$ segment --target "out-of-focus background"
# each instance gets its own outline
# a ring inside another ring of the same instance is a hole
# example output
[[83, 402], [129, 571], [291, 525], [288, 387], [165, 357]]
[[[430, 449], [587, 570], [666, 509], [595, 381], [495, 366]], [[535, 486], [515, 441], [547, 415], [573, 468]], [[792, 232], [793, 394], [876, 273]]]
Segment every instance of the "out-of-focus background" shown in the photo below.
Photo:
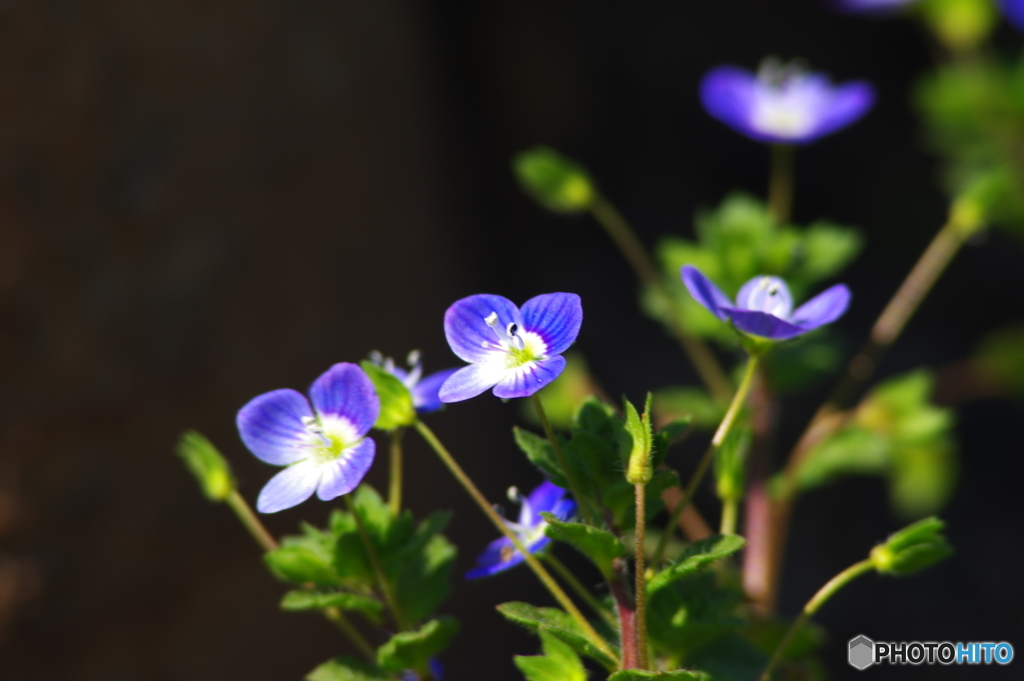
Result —
[[[420, 347], [429, 371], [459, 364], [443, 341], [442, 314], [452, 300], [483, 291], [520, 301], [544, 291], [573, 291], [582, 295], [586, 318], [577, 346], [607, 393], [640, 399], [646, 389], [697, 381], [664, 329], [639, 312], [633, 275], [591, 219], [550, 216], [523, 195], [509, 170], [510, 156], [535, 143], [549, 144], [584, 161], [649, 245], [665, 234], [692, 235], [694, 210], [715, 205], [733, 188], [763, 195], [768, 152], [705, 115], [695, 94], [700, 75], [723, 61], [753, 68], [764, 56], [801, 57], [840, 80], [867, 78], [878, 86], [879, 103], [863, 122], [798, 152], [795, 216], [799, 223], [825, 217], [864, 229], [866, 252], [844, 277], [855, 292], [853, 307], [837, 326], [854, 347], [946, 215], [936, 161], [925, 152], [907, 90], [933, 64], [934, 46], [914, 22], [838, 16], [817, 0], [706, 2], [219, 0], [215, 2], [11, 0], [0, 4], [0, 677], [7, 681], [295, 680], [347, 646], [322, 619], [278, 611], [284, 587], [267, 575], [255, 546], [225, 507], [208, 504], [172, 450], [183, 428], [201, 429], [227, 454], [250, 501], [274, 471], [245, 452], [233, 426], [236, 409], [261, 391], [306, 385], [335, 361], [358, 361], [374, 348], [397, 357]], [[864, 578], [831, 601], [819, 616], [831, 635], [822, 657], [834, 679], [859, 678], [845, 662], [845, 641], [862, 632], [878, 640], [1010, 641], [1024, 651], [1024, 544], [1020, 541], [1021, 409], [1011, 402], [986, 399], [958, 406], [961, 478], [946, 517], [955, 557], [911, 580]], [[1024, 254], [1020, 241], [994, 231], [961, 253], [881, 368], [881, 377], [923, 365], [941, 368], [966, 355], [984, 332], [1023, 314]], [[898, 527], [879, 479], [853, 479], [804, 497], [798, 507], [780, 610], [791, 615], [824, 581]], [[492, 609], [504, 600], [548, 601], [525, 569], [480, 584], [461, 581], [445, 608], [464, 624], [444, 662], [450, 679], [519, 679], [510, 654], [534, 654], [537, 644]], [[486, 396], [448, 408], [431, 422], [492, 500], [540, 481], [507, 433], [520, 416], [516, 406]], [[448, 535], [460, 546], [459, 575], [494, 533], [426, 448], [409, 438], [407, 499], [418, 515], [438, 506], [456, 510]], [[1019, 660], [1006, 669], [873, 668], [876, 678], [1012, 678]], [[829, 386], [827, 381], [808, 397], [784, 402], [779, 440], [792, 442]], [[322, 523], [330, 506], [315, 500], [265, 519], [277, 535], [294, 531], [301, 518]], [[995, 37], [1000, 50], [1020, 51], [1024, 38], [1004, 26]], [[368, 481], [382, 488], [385, 467], [376, 466]], [[689, 451], [673, 454], [685, 469], [697, 456]]]

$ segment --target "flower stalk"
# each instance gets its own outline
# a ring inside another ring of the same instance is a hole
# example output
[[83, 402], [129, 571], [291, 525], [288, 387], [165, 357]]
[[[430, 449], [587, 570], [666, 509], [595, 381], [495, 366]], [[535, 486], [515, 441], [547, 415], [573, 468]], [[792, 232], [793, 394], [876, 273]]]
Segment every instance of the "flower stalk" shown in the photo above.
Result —
[[638, 669], [649, 669], [646, 615], [646, 575], [644, 542], [645, 538], [645, 491], [646, 483], [641, 482], [634, 485], [635, 499], [635, 601], [635, 625], [637, 664]]
[[396, 517], [401, 513], [402, 503], [403, 468], [403, 454], [401, 441], [404, 429], [396, 428], [390, 435], [390, 445], [389, 452], [390, 456], [388, 505], [392, 515]]
[[770, 146], [771, 164], [768, 194], [768, 207], [777, 224], [781, 226], [787, 224], [790, 218], [794, 191], [794, 179], [793, 175], [795, 151], [793, 145], [787, 144], [774, 144]]
[[407, 630], [407, 624], [402, 615], [390, 585], [381, 565], [378, 554], [372, 543], [362, 518], [351, 499], [351, 495], [345, 495], [346, 504], [355, 521], [360, 536], [378, 583], [380, 591], [392, 614], [396, 627], [402, 631]]
[[547, 437], [563, 471], [572, 493], [587, 523], [594, 526], [594, 517], [585, 498], [580, 494], [580, 488], [575, 476], [566, 459], [556, 438], [538, 394], [534, 392], [532, 399], [537, 413]]

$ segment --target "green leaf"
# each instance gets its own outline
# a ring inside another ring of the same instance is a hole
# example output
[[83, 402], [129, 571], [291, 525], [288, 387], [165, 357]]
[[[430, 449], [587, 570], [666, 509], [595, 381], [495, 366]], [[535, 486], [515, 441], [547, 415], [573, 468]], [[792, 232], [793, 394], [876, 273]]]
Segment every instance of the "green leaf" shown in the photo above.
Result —
[[517, 667], [521, 670], [528, 681], [585, 681], [587, 677], [587, 672], [573, 648], [548, 631], [539, 631], [542, 642], [543, 655], [535, 656], [515, 656], [514, 661]]
[[431, 537], [421, 549], [403, 560], [403, 566], [396, 579], [396, 597], [403, 612], [410, 621], [419, 621], [432, 614], [451, 592], [451, 574], [457, 553], [456, 548], [443, 535], [437, 534]]
[[608, 681], [711, 681], [711, 677], [699, 671], [678, 670], [658, 672], [634, 669], [629, 670], [622, 670], [614, 673], [608, 677]]
[[622, 541], [610, 532], [581, 523], [561, 521], [551, 513], [542, 512], [541, 514], [547, 522], [545, 533], [548, 537], [570, 544], [592, 560], [604, 577], [609, 580], [613, 578], [612, 563], [614, 559], [625, 555], [626, 551]]
[[742, 589], [735, 579], [724, 572], [705, 571], [696, 573], [674, 581], [668, 586], [649, 594], [647, 614], [650, 641], [659, 649], [669, 651], [678, 659], [689, 661], [689, 656], [694, 650], [736, 630], [745, 623], [737, 615], [738, 609], [743, 600]]
[[746, 543], [745, 539], [737, 535], [715, 535], [692, 543], [676, 561], [654, 576], [648, 583], [648, 595], [652, 594], [669, 585], [674, 581], [703, 569], [713, 562], [729, 556], [740, 550]]
[[670, 388], [655, 392], [654, 397], [655, 409], [660, 415], [678, 419], [684, 418], [696, 428], [705, 429], [713, 429], [721, 422], [726, 410], [724, 406], [717, 403], [705, 390], [695, 387], [685, 387], [683, 388]]
[[537, 146], [516, 156], [513, 162], [513, 170], [522, 187], [529, 195], [548, 209], [557, 212], [579, 212], [589, 209], [597, 194], [586, 170], [576, 162], [547, 147]]
[[577, 652], [587, 656], [601, 664], [610, 671], [615, 669], [616, 661], [607, 654], [593, 645], [570, 615], [557, 608], [541, 608], [520, 602], [509, 602], [497, 606], [498, 611], [508, 619], [535, 632], [546, 631], [571, 647]]
[[446, 648], [452, 638], [458, 631], [459, 625], [456, 619], [450, 616], [443, 617], [429, 621], [416, 631], [403, 632], [396, 634], [387, 642], [378, 648], [377, 661], [380, 666], [389, 671], [397, 673], [409, 669], [421, 672], [425, 671], [430, 658]]
[[803, 236], [801, 248], [802, 253], [801, 262], [797, 269], [798, 275], [810, 282], [816, 282], [831, 277], [840, 271], [854, 259], [862, 249], [863, 239], [857, 230], [824, 222], [818, 222], [809, 226]]
[[365, 360], [360, 364], [373, 383], [380, 401], [380, 412], [374, 427], [384, 431], [388, 431], [412, 425], [416, 417], [412, 396], [408, 388], [398, 378], [372, 362]]
[[320, 586], [338, 586], [341, 582], [341, 578], [334, 567], [334, 541], [331, 535], [304, 524], [302, 528], [305, 535], [285, 537], [278, 549], [264, 554], [263, 558], [269, 569], [279, 580], [298, 584], [311, 583]]
[[195, 430], [189, 430], [182, 434], [176, 451], [178, 456], [182, 458], [199, 483], [204, 495], [212, 501], [225, 501], [235, 489], [235, 482], [225, 459], [209, 440]]
[[382, 610], [382, 604], [374, 598], [343, 592], [330, 592], [326, 593], [304, 590], [294, 590], [286, 593], [280, 605], [283, 610], [292, 611], [321, 610], [330, 607], [334, 607], [344, 611], [359, 611], [369, 616], [372, 620], [377, 621]]
[[872, 549], [870, 556], [875, 568], [881, 573], [900, 576], [909, 575], [927, 568], [951, 555], [952, 549], [941, 532], [946, 524], [936, 517], [929, 517], [917, 522], [891, 535], [888, 540]]
[[349, 657], [338, 657], [322, 664], [305, 677], [306, 681], [393, 681], [393, 677], [377, 667]]
[[563, 474], [556, 456], [548, 440], [516, 426], [513, 430], [516, 443], [532, 463], [539, 468], [550, 481], [559, 486], [565, 488], [569, 487], [568, 483]]

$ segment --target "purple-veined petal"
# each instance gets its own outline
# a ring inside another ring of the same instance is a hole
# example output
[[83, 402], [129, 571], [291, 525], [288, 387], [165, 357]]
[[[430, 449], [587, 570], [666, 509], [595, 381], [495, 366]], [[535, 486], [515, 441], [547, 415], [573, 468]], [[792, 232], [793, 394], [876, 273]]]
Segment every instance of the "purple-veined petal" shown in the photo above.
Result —
[[706, 111], [715, 118], [744, 135], [760, 140], [760, 133], [751, 127], [751, 117], [757, 92], [760, 85], [755, 75], [747, 70], [732, 66], [721, 66], [713, 69], [704, 76], [700, 85], [700, 99]]
[[514, 546], [510, 539], [504, 536], [491, 542], [476, 560], [478, 566], [466, 572], [465, 578], [471, 580], [486, 577], [508, 569], [524, 561], [524, 556]]
[[446, 403], [462, 401], [478, 395], [500, 382], [508, 373], [504, 360], [505, 353], [501, 351], [493, 351], [501, 355], [494, 360], [470, 365], [457, 370], [442, 385], [439, 390], [439, 398], [441, 402]]
[[350, 422], [356, 429], [359, 435], [367, 433], [378, 417], [380, 409], [379, 399], [370, 379], [359, 366], [351, 363], [337, 363], [313, 382], [309, 392], [312, 403], [319, 414], [342, 417]]
[[806, 328], [796, 325], [774, 316], [763, 312], [737, 309], [732, 307], [722, 309], [738, 330], [752, 335], [777, 340], [783, 340], [795, 337], [807, 332]]
[[736, 308], [765, 312], [784, 319], [788, 319], [792, 310], [792, 297], [787, 285], [781, 278], [772, 276], [762, 275], [753, 278], [744, 284], [737, 295]]
[[808, 331], [834, 321], [844, 314], [850, 302], [851, 294], [848, 288], [842, 284], [837, 284], [816, 296], [799, 307], [790, 317], [790, 321]]
[[509, 300], [501, 296], [490, 294], [479, 294], [464, 298], [452, 304], [445, 313], [444, 326], [446, 338], [453, 352], [460, 358], [468, 362], [483, 362], [498, 345], [498, 338], [485, 320], [493, 311], [498, 314], [500, 328], [505, 329], [510, 322], [522, 327], [523, 323], [522, 317], [517, 307]]
[[694, 266], [690, 265], [684, 265], [681, 271], [682, 279], [691, 295], [699, 303], [722, 320], [727, 319], [721, 308], [732, 308], [732, 302], [722, 291]]
[[322, 500], [327, 501], [348, 493], [355, 489], [367, 473], [373, 462], [375, 454], [375, 441], [367, 437], [353, 446], [345, 449], [339, 458], [321, 465], [321, 476], [317, 492], [318, 497]]
[[562, 354], [575, 341], [580, 329], [583, 315], [580, 296], [572, 293], [550, 293], [536, 296], [524, 303], [521, 311], [524, 330], [531, 331], [539, 335], [546, 343], [548, 356]]
[[459, 369], [455, 368], [450, 368], [429, 375], [420, 380], [411, 390], [414, 408], [420, 413], [427, 413], [436, 411], [442, 407], [443, 403], [439, 396], [439, 391], [443, 383]]
[[274, 513], [297, 505], [309, 498], [317, 487], [320, 480], [320, 466], [312, 460], [305, 460], [287, 467], [271, 478], [261, 491], [257, 500], [257, 510], [262, 513]]
[[523, 505], [519, 519], [519, 524], [531, 528], [544, 520], [539, 514], [543, 512], [553, 512], [556, 506], [568, 494], [566, 490], [548, 481], [547, 480], [530, 492], [527, 499], [528, 503]]
[[310, 437], [302, 419], [314, 416], [306, 397], [291, 389], [280, 389], [257, 396], [239, 410], [236, 421], [241, 438], [246, 446], [257, 458], [274, 465], [287, 465], [306, 458], [308, 454], [306, 447]]
[[813, 134], [807, 141], [833, 133], [854, 123], [866, 114], [872, 107], [876, 98], [875, 91], [872, 85], [864, 81], [854, 81], [835, 87], [821, 107]]
[[495, 396], [505, 399], [531, 396], [559, 376], [566, 366], [566, 360], [560, 354], [546, 359], [533, 361], [511, 370], [507, 370], [505, 375], [500, 382], [495, 385], [493, 392]]
[[1002, 11], [1008, 21], [1019, 30], [1024, 31], [1024, 1], [1020, 0], [1000, 0], [999, 4]]

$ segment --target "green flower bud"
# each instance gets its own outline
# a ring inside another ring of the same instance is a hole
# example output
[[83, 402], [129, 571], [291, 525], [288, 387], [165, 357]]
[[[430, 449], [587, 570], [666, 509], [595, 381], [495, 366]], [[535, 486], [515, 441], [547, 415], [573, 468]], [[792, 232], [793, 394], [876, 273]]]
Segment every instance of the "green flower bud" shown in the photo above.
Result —
[[944, 527], [944, 522], [936, 517], [929, 517], [911, 525], [891, 535], [886, 542], [877, 546], [871, 551], [870, 558], [876, 570], [880, 573], [901, 576], [912, 574], [927, 568], [949, 556], [953, 552], [947, 541], [940, 533]]
[[198, 481], [205, 496], [212, 501], [224, 501], [230, 496], [236, 486], [226, 461], [216, 448], [202, 435], [195, 431], [186, 431], [182, 436], [177, 448], [177, 453], [184, 461]]
[[582, 166], [547, 147], [535, 147], [516, 156], [513, 162], [513, 169], [521, 185], [527, 193], [549, 210], [568, 213], [588, 211], [597, 195], [589, 175]]

